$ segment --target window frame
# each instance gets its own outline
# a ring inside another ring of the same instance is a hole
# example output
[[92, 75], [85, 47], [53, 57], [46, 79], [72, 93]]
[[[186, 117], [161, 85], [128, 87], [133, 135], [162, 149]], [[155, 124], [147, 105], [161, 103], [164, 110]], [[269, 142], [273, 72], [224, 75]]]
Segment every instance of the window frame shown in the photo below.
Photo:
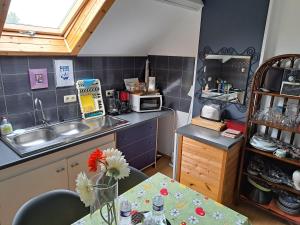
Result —
[[[70, 55], [77, 55], [84, 44], [96, 28], [107, 12], [116, 0], [78, 0], [74, 5], [70, 11], [59, 29], [39, 27], [23, 25], [10, 25], [6, 27], [5, 22], [7, 16], [10, 0], [0, 0], [0, 20], [0, 55]], [[35, 31], [36, 33], [31, 36], [25, 33], [20, 33], [20, 31]]]

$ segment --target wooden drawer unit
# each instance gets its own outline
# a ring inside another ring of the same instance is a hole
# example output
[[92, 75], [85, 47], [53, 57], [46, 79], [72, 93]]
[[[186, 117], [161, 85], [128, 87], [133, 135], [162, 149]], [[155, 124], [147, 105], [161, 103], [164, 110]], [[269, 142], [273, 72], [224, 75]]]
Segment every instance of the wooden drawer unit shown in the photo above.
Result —
[[220, 149], [210, 145], [185, 137], [180, 137], [178, 162], [179, 166], [178, 171], [180, 184], [181, 183], [221, 203], [226, 204], [231, 203], [233, 199], [236, 176], [237, 176], [238, 159], [241, 142], [234, 145], [231, 149], [227, 150]]

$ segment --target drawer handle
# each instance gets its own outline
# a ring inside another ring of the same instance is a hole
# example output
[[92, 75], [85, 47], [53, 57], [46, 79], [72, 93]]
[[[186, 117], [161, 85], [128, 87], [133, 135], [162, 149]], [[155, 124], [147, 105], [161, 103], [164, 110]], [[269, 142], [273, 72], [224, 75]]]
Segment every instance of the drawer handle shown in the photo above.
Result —
[[57, 169], [56, 172], [59, 173], [64, 171], [66, 169], [64, 168], [59, 168], [61, 169]]
[[71, 163], [71, 168], [73, 168], [79, 165], [79, 163], [77, 162], [72, 164]]

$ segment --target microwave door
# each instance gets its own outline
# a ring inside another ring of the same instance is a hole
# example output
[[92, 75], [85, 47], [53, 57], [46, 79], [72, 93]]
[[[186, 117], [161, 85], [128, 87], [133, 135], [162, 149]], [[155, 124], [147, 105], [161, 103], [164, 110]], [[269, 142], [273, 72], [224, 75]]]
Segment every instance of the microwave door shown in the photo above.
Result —
[[140, 101], [140, 108], [141, 112], [143, 110], [152, 110], [159, 109], [160, 107], [160, 98], [154, 97], [152, 98], [141, 98]]

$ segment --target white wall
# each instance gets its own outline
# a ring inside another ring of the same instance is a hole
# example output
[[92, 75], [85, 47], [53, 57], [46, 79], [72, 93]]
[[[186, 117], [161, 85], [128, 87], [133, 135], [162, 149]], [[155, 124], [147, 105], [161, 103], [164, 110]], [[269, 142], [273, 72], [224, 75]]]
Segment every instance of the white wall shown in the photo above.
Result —
[[157, 55], [191, 56], [195, 57], [197, 55], [199, 35], [201, 15], [201, 10], [197, 11], [187, 9], [154, 0], [117, 0], [81, 50], [78, 56], [93, 56], [97, 55], [114, 56], [145, 56], [150, 54]]
[[299, 11], [300, 7], [300, 0], [271, 0], [271, 4], [269, 12], [269, 17], [266, 28], [267, 28], [266, 33], [265, 48], [263, 54], [263, 60], [267, 59], [280, 54], [292, 53], [296, 53], [300, 54], [300, 27], [299, 23], [300, 21], [300, 15]]

